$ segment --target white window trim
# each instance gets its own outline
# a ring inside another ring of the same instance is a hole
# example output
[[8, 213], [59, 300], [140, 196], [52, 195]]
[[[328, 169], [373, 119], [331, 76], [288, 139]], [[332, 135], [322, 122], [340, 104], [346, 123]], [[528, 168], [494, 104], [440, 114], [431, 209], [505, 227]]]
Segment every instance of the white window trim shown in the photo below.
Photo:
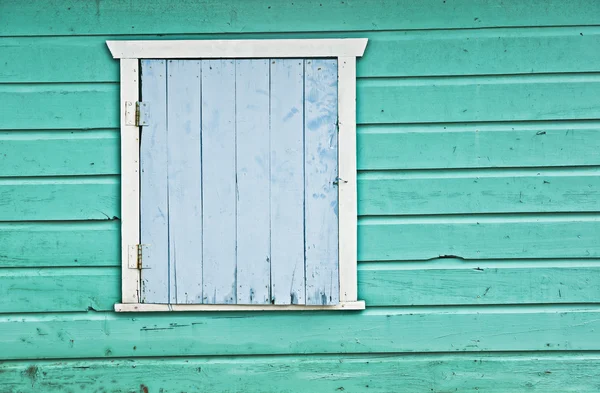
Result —
[[[360, 310], [365, 308], [365, 302], [357, 299], [357, 212], [356, 117], [356, 58], [363, 55], [367, 42], [367, 38], [353, 39], [201, 40], [130, 41], [106, 41], [113, 57], [120, 60], [121, 155], [121, 183], [122, 303], [115, 304], [115, 312], [171, 311], [310, 310]], [[126, 123], [126, 113], [132, 109], [127, 106], [139, 100], [139, 60], [149, 58], [159, 59], [188, 58], [206, 59], [211, 58], [315, 58], [319, 57], [338, 58], [338, 157], [339, 185], [338, 190], [339, 212], [339, 260], [340, 304], [333, 306], [291, 305], [280, 306], [272, 305], [212, 305], [200, 304], [180, 305], [139, 303], [140, 281], [140, 272], [137, 268], [137, 246], [140, 242], [140, 210], [139, 149], [140, 128]]]

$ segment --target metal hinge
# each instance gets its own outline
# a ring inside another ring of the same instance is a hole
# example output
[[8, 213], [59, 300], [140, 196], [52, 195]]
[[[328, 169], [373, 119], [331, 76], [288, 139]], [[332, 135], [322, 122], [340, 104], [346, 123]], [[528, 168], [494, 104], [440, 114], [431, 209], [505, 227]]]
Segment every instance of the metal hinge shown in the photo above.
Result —
[[144, 126], [148, 126], [150, 123], [150, 117], [149, 104], [145, 102], [136, 101], [136, 102], [127, 101], [125, 111], [125, 121], [126, 125], [139, 127]]
[[136, 257], [137, 266], [136, 266], [138, 270], [141, 270], [142, 268], [142, 246], [141, 244], [137, 244], [136, 246], [137, 250], [137, 259]]
[[142, 270], [143, 266], [143, 250], [146, 245], [140, 244], [136, 244], [129, 247], [129, 253], [128, 268], [133, 269]]

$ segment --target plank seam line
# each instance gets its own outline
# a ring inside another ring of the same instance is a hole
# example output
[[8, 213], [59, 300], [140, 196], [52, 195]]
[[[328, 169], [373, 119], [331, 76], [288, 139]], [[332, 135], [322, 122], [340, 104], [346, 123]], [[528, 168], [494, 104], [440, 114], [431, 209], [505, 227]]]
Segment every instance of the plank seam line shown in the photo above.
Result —
[[[462, 74], [435, 74], [413, 75], [379, 75], [357, 76], [357, 80], [365, 81], [368, 80], [392, 80], [396, 81], [401, 80], [415, 80], [444, 79], [448, 80], [457, 79], [467, 79], [471, 78], [475, 80], [482, 78], [499, 79], [503, 78], [512, 79], [512, 78], [517, 79], [521, 78], [526, 79], [533, 79], [537, 78], [542, 79], [545, 77], [574, 76], [598, 76], [600, 73], [600, 66], [597, 70], [593, 71], [554, 72], [536, 72], [496, 73], [484, 73]], [[45, 83], [54, 83], [52, 82], [42, 82]]]
[[[588, 119], [564, 119], [542, 120], [498, 120], [484, 121], [486, 120], [470, 121], [440, 122], [414, 122], [392, 123], [378, 122], [380, 123], [360, 123], [361, 128], [367, 127], [372, 128], [388, 128], [391, 126], [416, 127], [457, 127], [461, 126], [474, 127], [482, 127], [503, 125], [508, 129], [496, 131], [518, 131], [512, 129], [512, 126], [532, 127], [535, 126], [549, 126], [553, 129], [564, 130], [564, 128], [557, 128], [563, 126], [563, 124], [567, 124], [582, 126], [586, 125], [596, 126], [600, 126], [600, 119], [596, 118]], [[359, 130], [359, 133], [367, 133], [366, 130]], [[443, 132], [451, 132], [451, 130], [444, 129]], [[584, 129], [596, 129], [594, 128], [581, 128]], [[477, 130], [480, 131], [491, 131], [489, 130]], [[461, 129], [456, 131], [465, 131]]]
[[[491, 120], [487, 121], [483, 120], [462, 122], [421, 122], [423, 123], [415, 122], [395, 122], [389, 123], [385, 122], [377, 123], [372, 123], [366, 122], [364, 123], [358, 122], [356, 127], [365, 126], [439, 126], [450, 125], [452, 124], [457, 125], [470, 126], [483, 123], [490, 124], [511, 124], [515, 122], [526, 123], [539, 123], [539, 120], [516, 119], [512, 120], [501, 120], [495, 121]], [[563, 121], [566, 122], [576, 122], [583, 121], [596, 122], [600, 120], [600, 118], [573, 118], [571, 119], [547, 119], [547, 123], [555, 123]]]
[[[451, 31], [476, 31], [487, 30], [491, 31], [517, 29], [529, 29], [588, 28], [600, 27], [600, 24], [546, 24], [542, 25], [510, 25], [498, 26], [464, 27], [428, 28], [390, 29], [383, 29], [379, 30], [365, 29], [349, 30], [339, 29], [328, 30], [327, 33], [332, 34], [345, 34], [386, 33], [395, 32], [406, 33], [410, 32]], [[161, 34], [160, 37], [165, 37], [172, 38], [184, 36], [194, 36], [202, 38], [212, 38], [249, 35], [256, 36], [266, 36], [271, 35], [279, 37], [283, 34], [292, 36], [299, 35], [310, 39], [311, 36], [320, 37], [324, 36], [322, 31], [309, 30], [298, 30], [296, 31], [245, 32], [225, 32], [203, 33], [177, 32]], [[129, 37], [133, 36], [141, 39], [145, 37], [157, 37], [157, 34], [130, 34], [132, 33], [100, 34], [93, 33], [91, 34], [39, 34], [28, 35], [18, 34], [12, 35], [0, 34], [0, 38], [36, 38], [89, 37]]]
[[[564, 177], [587, 176], [595, 176], [600, 175], [600, 165], [596, 164], [578, 165], [571, 166], [563, 165], [542, 167], [534, 166], [528, 167], [524, 166], [504, 167], [443, 168], [414, 168], [392, 169], [358, 169], [358, 180], [380, 180], [409, 179], [420, 179], [419, 174], [425, 175], [425, 178], [469, 178], [473, 177], [482, 178], [499, 178], [539, 176], [540, 178], [547, 177]], [[382, 178], [370, 177], [376, 175], [388, 176]]]
[[556, 222], [579, 222], [581, 221], [594, 222], [600, 221], [600, 212], [595, 211], [589, 212], [528, 212], [490, 213], [457, 213], [435, 214], [393, 215], [359, 215], [359, 224], [367, 225], [373, 223], [388, 221], [390, 222], [397, 221], [398, 223], [409, 222], [437, 223], [438, 221], [474, 223], [479, 219], [484, 222]]
[[122, 361], [127, 364], [136, 364], [136, 362], [144, 362], [157, 361], [163, 364], [162, 360], [173, 361], [203, 361], [217, 358], [224, 362], [229, 361], [234, 362], [240, 359], [263, 359], [271, 361], [286, 361], [290, 358], [297, 358], [304, 359], [313, 358], [320, 361], [338, 360], [341, 356], [349, 361], [355, 360], [359, 362], [364, 359], [373, 361], [390, 359], [407, 360], [412, 358], [428, 360], [439, 357], [472, 359], [474, 357], [481, 357], [490, 361], [496, 358], [500, 360], [507, 359], [531, 360], [530, 357], [537, 357], [560, 361], [577, 361], [574, 356], [588, 357], [592, 360], [600, 360], [600, 351], [596, 350], [541, 350], [481, 351], [463, 351], [399, 352], [340, 352], [336, 353], [326, 352], [318, 352], [306, 354], [299, 353], [275, 354], [203, 355], [192, 356], [186, 355], [171, 355], [151, 356], [79, 357], [67, 358], [63, 357], [49, 358], [33, 358], [27, 357], [16, 359], [1, 359], [0, 369], [4, 369], [6, 365], [10, 366], [33, 362], [44, 367], [52, 366], [65, 367], [59, 363], [67, 362], [76, 363], [88, 362], [108, 365], [114, 362]]

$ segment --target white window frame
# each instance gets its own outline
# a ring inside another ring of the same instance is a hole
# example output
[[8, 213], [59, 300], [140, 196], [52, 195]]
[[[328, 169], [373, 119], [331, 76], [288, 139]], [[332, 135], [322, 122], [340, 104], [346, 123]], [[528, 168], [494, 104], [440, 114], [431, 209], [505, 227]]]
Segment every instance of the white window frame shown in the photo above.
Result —
[[[356, 58], [362, 56], [367, 44], [367, 38], [347, 39], [188, 40], [140, 41], [106, 41], [113, 58], [120, 59], [121, 165], [121, 228], [122, 254], [122, 303], [115, 304], [115, 312], [169, 311], [314, 310], [360, 310], [365, 308], [365, 302], [357, 299], [357, 212], [356, 117]], [[297, 305], [148, 304], [139, 302], [141, 272], [137, 266], [137, 252], [140, 241], [140, 201], [139, 156], [140, 128], [125, 121], [131, 116], [132, 104], [138, 101], [140, 88], [139, 59], [173, 59], [177, 58], [209, 59], [220, 58], [333, 58], [338, 59], [338, 143], [339, 261], [340, 303], [333, 306]]]

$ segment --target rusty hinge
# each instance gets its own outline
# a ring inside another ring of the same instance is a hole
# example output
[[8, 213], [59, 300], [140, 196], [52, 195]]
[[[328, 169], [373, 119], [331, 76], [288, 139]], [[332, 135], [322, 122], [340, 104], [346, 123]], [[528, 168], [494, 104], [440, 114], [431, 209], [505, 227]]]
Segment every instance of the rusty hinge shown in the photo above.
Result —
[[125, 111], [125, 121], [126, 125], [139, 127], [146, 126], [150, 124], [150, 117], [149, 104], [145, 102], [136, 101], [136, 102], [127, 101]]
[[141, 270], [143, 267], [143, 250], [146, 245], [139, 244], [129, 246], [129, 251], [128, 266], [130, 269], [134, 269]]
[[136, 246], [137, 250], [137, 255], [136, 262], [137, 262], [136, 266], [138, 270], [141, 270], [142, 268], [142, 246], [141, 244], [137, 244]]

